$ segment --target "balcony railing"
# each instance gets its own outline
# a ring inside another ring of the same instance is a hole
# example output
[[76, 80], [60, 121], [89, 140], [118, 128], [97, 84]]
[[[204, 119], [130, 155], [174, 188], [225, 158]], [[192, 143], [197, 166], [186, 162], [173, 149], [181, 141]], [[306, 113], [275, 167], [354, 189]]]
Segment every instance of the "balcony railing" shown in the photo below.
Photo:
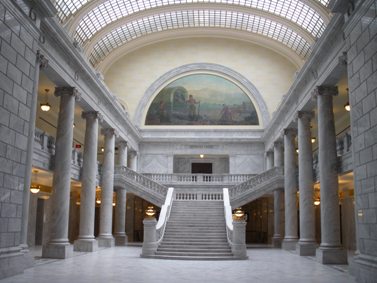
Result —
[[165, 174], [147, 173], [143, 174], [143, 175], [157, 182], [165, 184], [212, 184], [233, 185], [238, 184], [243, 182], [256, 175], [254, 174]]

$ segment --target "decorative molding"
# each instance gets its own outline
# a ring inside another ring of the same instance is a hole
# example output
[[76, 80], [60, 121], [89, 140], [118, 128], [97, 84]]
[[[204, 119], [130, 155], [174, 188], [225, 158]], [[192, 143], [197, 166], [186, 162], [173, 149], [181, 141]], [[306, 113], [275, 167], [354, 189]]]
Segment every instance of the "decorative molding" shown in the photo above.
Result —
[[151, 85], [146, 91], [136, 108], [134, 120], [135, 125], [144, 126], [145, 115], [148, 109], [147, 108], [150, 102], [157, 93], [165, 86], [174, 79], [192, 72], [212, 72], [216, 74], [222, 75], [236, 82], [246, 90], [251, 97], [251, 99], [255, 104], [261, 126], [265, 127], [270, 120], [270, 118], [267, 106], [262, 96], [254, 85], [246, 78], [237, 72], [227, 67], [221, 65], [208, 63], [195, 63], [193, 64], [184, 65], [169, 71], [163, 75], [154, 82]]
[[118, 135], [119, 135], [117, 130], [113, 128], [104, 128], [101, 130], [101, 134], [105, 136], [110, 136], [115, 135], [113, 136], [118, 137]]
[[94, 111], [94, 110], [92, 111], [83, 111], [81, 115], [82, 118], [85, 119], [89, 118], [94, 119], [98, 119], [100, 123], [103, 119], [103, 115], [98, 111]]
[[333, 86], [321, 85], [322, 86], [317, 86], [313, 91], [314, 95], [317, 96], [322, 95], [337, 96], [338, 94], [338, 88], [337, 86]]

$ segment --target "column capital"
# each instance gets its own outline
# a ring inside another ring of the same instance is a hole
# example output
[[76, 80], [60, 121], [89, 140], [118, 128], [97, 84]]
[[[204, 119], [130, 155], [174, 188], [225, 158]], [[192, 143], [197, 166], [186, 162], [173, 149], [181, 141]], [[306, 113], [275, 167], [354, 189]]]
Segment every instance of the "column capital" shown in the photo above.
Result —
[[55, 96], [71, 95], [75, 97], [76, 101], [79, 101], [81, 98], [81, 96], [78, 91], [77, 88], [69, 86], [64, 86], [60, 87], [55, 87]]
[[49, 60], [45, 58], [45, 56], [40, 53], [40, 50], [38, 50], [37, 53], [37, 64], [39, 64], [39, 68], [42, 69], [43, 69], [47, 68]]
[[98, 119], [101, 122], [103, 119], [103, 115], [98, 111], [90, 110], [92, 111], [83, 111], [81, 117], [84, 119], [90, 118], [94, 119]]
[[338, 87], [336, 86], [320, 85], [322, 86], [316, 86], [314, 90], [313, 91], [313, 96], [316, 97], [320, 95], [325, 95], [334, 96], [338, 95]]
[[137, 151], [133, 150], [132, 149], [129, 153], [130, 157], [132, 157], [132, 158], [136, 156], [137, 156]]
[[275, 146], [273, 147], [283, 147], [283, 140], [281, 139], [277, 139], [279, 140], [274, 141], [273, 145]]
[[306, 119], [310, 121], [314, 116], [314, 112], [312, 111], [298, 111], [297, 114], [297, 118], [300, 119]]
[[285, 128], [283, 131], [284, 135], [289, 135], [293, 136], [297, 135], [297, 129], [295, 128]]
[[127, 141], [123, 140], [121, 140], [117, 142], [117, 145], [122, 148], [128, 147], [127, 146]]
[[113, 128], [105, 128], [101, 130], [101, 134], [105, 136], [109, 136], [114, 135], [116, 137], [118, 137], [118, 132]]

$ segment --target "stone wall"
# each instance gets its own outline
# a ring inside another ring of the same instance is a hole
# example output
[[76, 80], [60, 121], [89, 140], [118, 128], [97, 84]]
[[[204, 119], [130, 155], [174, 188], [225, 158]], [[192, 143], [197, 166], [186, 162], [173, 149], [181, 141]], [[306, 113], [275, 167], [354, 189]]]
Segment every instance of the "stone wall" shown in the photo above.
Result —
[[377, 174], [377, 109], [376, 105], [377, 93], [377, 1], [367, 0], [357, 2], [356, 7], [348, 21], [345, 31], [348, 52], [347, 53], [350, 101], [351, 109], [351, 125], [353, 140], [353, 147], [356, 209], [357, 243], [359, 254], [355, 259], [354, 271], [358, 282], [375, 282], [377, 275], [377, 194], [376, 190]]
[[30, 109], [32, 101], [33, 84], [36, 60], [36, 49], [37, 45], [35, 23], [28, 18], [21, 8], [26, 8], [26, 6], [16, 6], [12, 0], [0, 1], [0, 278], [22, 272], [25, 267], [24, 255], [21, 248], [21, 240], [23, 197], [27, 145], [30, 140], [28, 134], [30, 123]]

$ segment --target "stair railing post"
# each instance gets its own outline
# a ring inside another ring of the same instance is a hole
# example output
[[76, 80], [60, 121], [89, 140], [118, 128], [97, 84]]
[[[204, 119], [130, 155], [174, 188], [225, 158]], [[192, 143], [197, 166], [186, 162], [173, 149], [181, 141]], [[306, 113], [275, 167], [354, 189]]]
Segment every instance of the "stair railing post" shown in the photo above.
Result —
[[157, 222], [155, 218], [154, 217], [152, 218], [146, 218], [143, 220], [144, 228], [144, 237], [141, 257], [147, 257], [155, 255], [158, 246], [156, 234], [156, 228]]
[[233, 224], [232, 243], [231, 247], [233, 255], [238, 258], [247, 258], [246, 241], [245, 242], [246, 232], [246, 222], [244, 218], [242, 219], [233, 219]]

